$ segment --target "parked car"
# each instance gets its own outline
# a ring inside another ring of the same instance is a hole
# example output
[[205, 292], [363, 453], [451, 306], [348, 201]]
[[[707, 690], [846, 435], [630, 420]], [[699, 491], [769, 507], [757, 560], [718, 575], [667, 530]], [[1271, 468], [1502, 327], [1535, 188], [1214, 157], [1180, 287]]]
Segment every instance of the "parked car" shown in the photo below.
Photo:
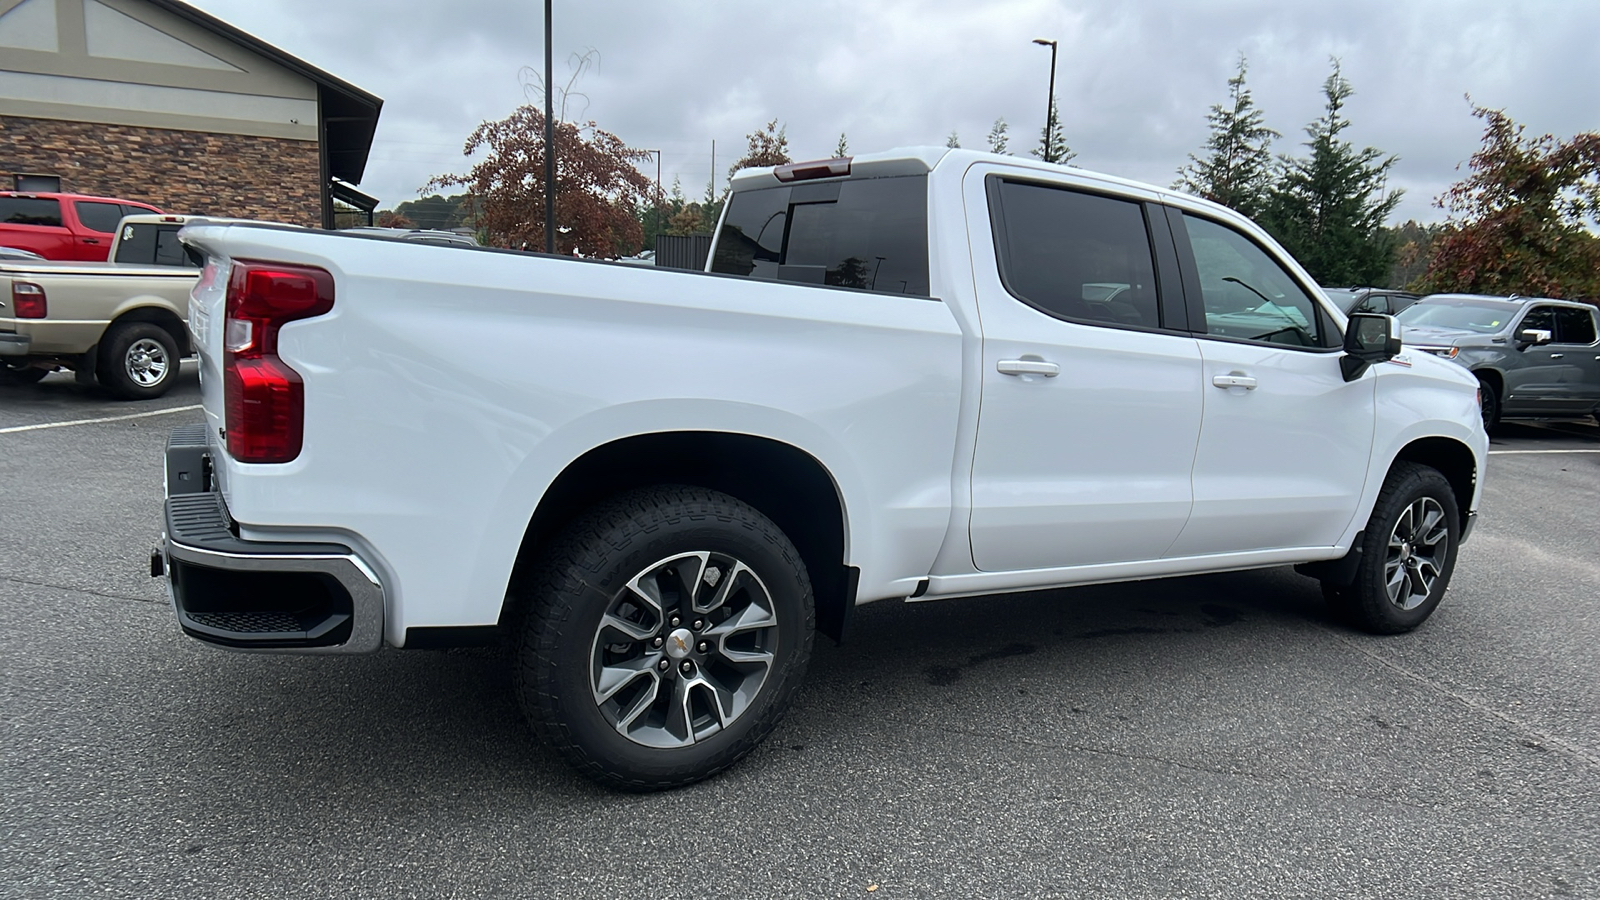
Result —
[[156, 207], [134, 201], [61, 193], [34, 193], [0, 191], [0, 244], [31, 251], [46, 259], [76, 261], [105, 261], [119, 222], [125, 215], [161, 213]]
[[1267, 233], [1225, 206], [1081, 169], [961, 149], [923, 148], [738, 173], [704, 272], [252, 225], [190, 224], [179, 237], [207, 258], [192, 304], [205, 416], [168, 440], [164, 536], [151, 570], [166, 575], [180, 629], [218, 647], [286, 653], [349, 653], [506, 639], [515, 658], [515, 691], [536, 729], [584, 774], [635, 791], [686, 784], [732, 765], [772, 730], [803, 678], [815, 631], [841, 640], [856, 604], [888, 599], [924, 600], [1290, 564], [1318, 580], [1339, 614], [1373, 633], [1417, 628], [1440, 603], [1479, 503], [1487, 448], [1472, 375], [1427, 353], [1405, 358], [1392, 316], [1341, 313]]
[[1470, 370], [1479, 380], [1482, 418], [1487, 429], [1503, 418], [1594, 416], [1600, 421], [1600, 341], [1597, 337], [1596, 307], [1583, 303], [1545, 298], [1501, 297], [1465, 294], [1430, 294], [1399, 315], [1406, 345], [1454, 361]]
[[36, 382], [58, 368], [74, 370], [81, 382], [97, 382], [125, 399], [151, 399], [166, 393], [177, 379], [180, 358], [190, 354], [190, 341], [185, 322], [198, 269], [39, 260], [0, 260], [0, 357], [0, 378], [12, 382]]
[[1366, 287], [1336, 288], [1323, 287], [1324, 293], [1347, 314], [1358, 312], [1368, 312], [1395, 315], [1416, 302], [1420, 296], [1409, 292]]

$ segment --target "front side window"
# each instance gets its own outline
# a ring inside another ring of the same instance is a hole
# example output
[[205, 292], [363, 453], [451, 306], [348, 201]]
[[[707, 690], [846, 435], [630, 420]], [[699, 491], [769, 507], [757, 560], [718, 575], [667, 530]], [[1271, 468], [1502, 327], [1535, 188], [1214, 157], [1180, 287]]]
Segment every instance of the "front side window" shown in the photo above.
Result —
[[1549, 332], [1553, 342], [1559, 338], [1556, 328], [1555, 308], [1548, 306], [1540, 306], [1529, 310], [1518, 327], [1518, 332], [1529, 330], [1541, 330]]
[[904, 176], [837, 182], [812, 182], [733, 193], [718, 238], [710, 270], [717, 273], [924, 296], [929, 294], [926, 176]]
[[1299, 347], [1324, 347], [1316, 304], [1282, 266], [1246, 236], [1213, 221], [1184, 214], [1183, 218], [1193, 250], [1203, 301], [1208, 333], [1215, 336]]
[[1000, 272], [1007, 289], [1019, 299], [1048, 314], [1076, 321], [1145, 328], [1161, 327], [1151, 244], [1141, 203], [1034, 183], [999, 181], [995, 241]]
[[107, 234], [115, 233], [117, 225], [123, 214], [123, 207], [117, 204], [85, 201], [80, 201], [75, 205], [80, 223], [89, 230]]
[[1588, 345], [1596, 342], [1596, 331], [1593, 312], [1587, 310], [1568, 308], [1555, 309], [1557, 327], [1556, 340], [1565, 344]]
[[55, 227], [64, 227], [59, 200], [47, 198], [19, 197], [0, 197], [0, 223], [10, 224]]

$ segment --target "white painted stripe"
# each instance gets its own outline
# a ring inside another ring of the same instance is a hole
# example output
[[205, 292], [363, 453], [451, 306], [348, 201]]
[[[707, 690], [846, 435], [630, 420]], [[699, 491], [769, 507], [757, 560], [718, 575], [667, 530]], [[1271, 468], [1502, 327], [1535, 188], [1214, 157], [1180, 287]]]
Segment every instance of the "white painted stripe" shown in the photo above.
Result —
[[1490, 455], [1511, 455], [1548, 454], [1593, 454], [1600, 453], [1600, 449], [1539, 449], [1537, 450], [1492, 450], [1488, 451]]
[[0, 428], [0, 434], [7, 434], [76, 426], [116, 422], [197, 410], [203, 407], [199, 404], [125, 415], [29, 425]]

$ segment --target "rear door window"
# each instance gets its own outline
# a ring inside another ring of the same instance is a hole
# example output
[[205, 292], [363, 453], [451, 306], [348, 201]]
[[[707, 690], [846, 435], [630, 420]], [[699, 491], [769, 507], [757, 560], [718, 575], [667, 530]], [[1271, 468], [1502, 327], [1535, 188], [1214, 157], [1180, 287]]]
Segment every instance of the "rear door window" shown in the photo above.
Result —
[[999, 214], [995, 218], [998, 262], [1004, 283], [1013, 295], [1039, 310], [1064, 319], [1089, 323], [1146, 328], [1161, 328], [1155, 266], [1142, 203], [1036, 183], [1001, 181], [998, 188]]
[[0, 197], [0, 223], [8, 224], [56, 227], [64, 227], [59, 200], [51, 198], [13, 197]]
[[929, 294], [926, 176], [902, 176], [838, 182], [813, 182], [733, 193], [718, 238], [710, 271], [724, 274], [922, 296]]
[[1555, 312], [1557, 326], [1556, 341], [1565, 344], [1588, 345], [1596, 342], [1596, 330], [1593, 311], [1570, 308], [1557, 308]]
[[115, 234], [117, 225], [123, 215], [123, 208], [120, 204], [88, 201], [78, 201], [75, 205], [79, 221], [86, 229], [106, 234]]

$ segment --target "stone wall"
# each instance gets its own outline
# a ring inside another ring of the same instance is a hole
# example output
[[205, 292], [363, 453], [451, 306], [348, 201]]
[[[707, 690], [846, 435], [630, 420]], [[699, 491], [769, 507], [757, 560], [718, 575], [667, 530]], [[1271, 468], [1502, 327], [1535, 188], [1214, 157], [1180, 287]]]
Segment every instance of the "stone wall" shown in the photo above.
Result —
[[320, 174], [317, 143], [310, 141], [0, 116], [0, 190], [11, 189], [13, 173], [59, 176], [62, 191], [146, 202], [173, 214], [199, 214], [268, 220], [314, 227], [321, 225]]

